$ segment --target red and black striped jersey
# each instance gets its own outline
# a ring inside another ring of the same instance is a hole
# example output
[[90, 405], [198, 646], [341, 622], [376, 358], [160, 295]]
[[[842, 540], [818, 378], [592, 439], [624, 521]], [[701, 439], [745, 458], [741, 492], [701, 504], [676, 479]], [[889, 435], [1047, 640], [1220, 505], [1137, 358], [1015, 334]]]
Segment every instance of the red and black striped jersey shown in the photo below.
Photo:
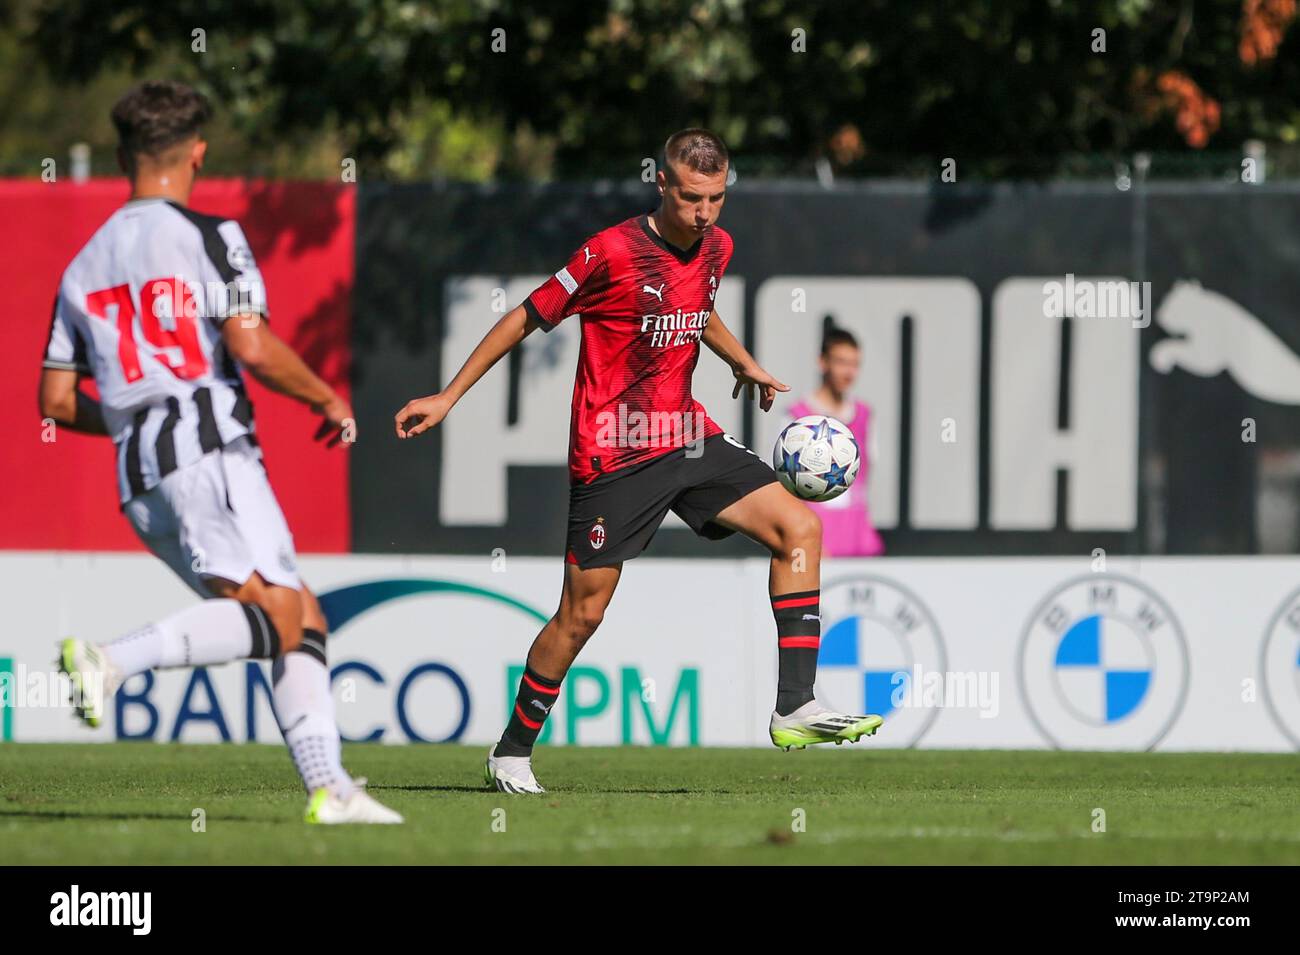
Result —
[[701, 337], [712, 313], [716, 292], [732, 254], [732, 238], [714, 225], [687, 251], [672, 246], [654, 231], [644, 214], [594, 234], [570, 258], [567, 264], [528, 296], [523, 305], [529, 315], [547, 332], [569, 315], [581, 316], [581, 344], [572, 405], [569, 464], [571, 483], [582, 483], [722, 432], [692, 395], [691, 380], [699, 356]]

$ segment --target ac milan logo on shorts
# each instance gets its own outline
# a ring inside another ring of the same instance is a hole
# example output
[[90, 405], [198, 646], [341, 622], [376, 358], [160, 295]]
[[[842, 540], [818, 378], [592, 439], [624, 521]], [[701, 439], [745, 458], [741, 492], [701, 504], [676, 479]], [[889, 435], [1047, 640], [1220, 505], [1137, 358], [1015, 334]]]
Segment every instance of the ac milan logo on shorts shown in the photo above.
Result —
[[589, 541], [593, 549], [599, 550], [604, 544], [606, 540], [606, 531], [604, 526], [603, 517], [597, 519], [597, 521], [592, 527], [589, 532]]

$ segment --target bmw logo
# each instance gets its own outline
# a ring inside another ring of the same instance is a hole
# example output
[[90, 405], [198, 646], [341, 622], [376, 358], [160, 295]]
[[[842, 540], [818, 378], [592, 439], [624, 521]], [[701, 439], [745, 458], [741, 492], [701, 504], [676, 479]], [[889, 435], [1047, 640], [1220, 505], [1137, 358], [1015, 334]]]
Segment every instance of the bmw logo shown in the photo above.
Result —
[[891, 580], [875, 576], [853, 576], [823, 586], [821, 594], [822, 636], [818, 661], [818, 695], [829, 705], [856, 712], [880, 714], [886, 721], [875, 745], [912, 746], [927, 732], [940, 711], [936, 705], [899, 705], [923, 699], [920, 693], [909, 692], [914, 673], [946, 673], [946, 654], [938, 626], [928, 608], [911, 592]]
[[1260, 667], [1265, 700], [1273, 719], [1294, 747], [1300, 748], [1300, 589], [1288, 596], [1271, 621], [1262, 647]]
[[1181, 626], [1165, 601], [1151, 589], [1131, 579], [1112, 574], [1094, 574], [1063, 584], [1042, 601], [1027, 624], [1019, 654], [1019, 684], [1033, 722], [1054, 747], [1070, 749], [1151, 749], [1166, 734], [1184, 705], [1188, 682], [1188, 654]]

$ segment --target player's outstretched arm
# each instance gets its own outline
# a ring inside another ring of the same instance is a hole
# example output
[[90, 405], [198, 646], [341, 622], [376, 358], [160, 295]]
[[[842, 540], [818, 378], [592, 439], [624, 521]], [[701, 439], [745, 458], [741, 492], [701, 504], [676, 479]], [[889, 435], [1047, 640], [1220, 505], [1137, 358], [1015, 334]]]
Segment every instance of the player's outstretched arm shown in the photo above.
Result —
[[46, 368], [42, 372], [39, 389], [39, 406], [42, 418], [52, 419], [56, 424], [74, 431], [97, 435], [108, 435], [107, 429], [99, 402], [82, 392], [78, 387], [79, 375], [75, 370]]
[[355, 422], [350, 404], [309, 368], [297, 353], [279, 338], [259, 316], [234, 316], [222, 325], [222, 337], [230, 354], [258, 381], [272, 390], [302, 402], [324, 418], [315, 438], [327, 440], [327, 446], [332, 447], [340, 442], [349, 427], [355, 437]]
[[771, 409], [777, 392], [788, 392], [790, 388], [763, 370], [743, 345], [725, 325], [715, 310], [711, 315], [701, 340], [731, 368], [736, 381], [733, 391], [733, 399], [739, 396], [741, 389], [745, 389], [747, 400], [752, 400], [755, 387], [760, 390], [760, 406], [765, 413]]
[[395, 417], [396, 437], [403, 439], [421, 434], [440, 423], [456, 403], [497, 361], [520, 343], [539, 325], [529, 317], [522, 305], [508, 313], [490, 329], [449, 384], [439, 393], [411, 400], [398, 411]]

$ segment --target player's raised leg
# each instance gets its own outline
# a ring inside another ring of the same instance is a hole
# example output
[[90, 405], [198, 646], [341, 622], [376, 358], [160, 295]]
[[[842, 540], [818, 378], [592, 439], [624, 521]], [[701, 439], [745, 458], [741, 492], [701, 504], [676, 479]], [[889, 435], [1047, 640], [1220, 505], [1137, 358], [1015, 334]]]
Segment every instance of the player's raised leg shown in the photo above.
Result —
[[621, 564], [582, 570], [574, 563], [565, 563], [565, 581], [558, 610], [536, 637], [530, 649], [509, 722], [499, 742], [490, 748], [486, 768], [486, 782], [504, 793], [541, 793], [545, 791], [536, 780], [530, 763], [533, 747], [558, 696], [563, 678], [585, 644], [598, 628], [621, 575]]
[[[222, 450], [165, 476], [158, 486], [136, 495], [124, 504], [123, 513], [143, 543], [198, 595], [207, 599], [99, 646], [71, 639], [63, 643], [60, 662], [79, 692], [78, 714], [93, 727], [101, 723], [104, 709], [123, 679], [149, 670], [212, 665], [243, 659], [273, 659], [298, 647], [302, 632], [302, 615], [291, 535], [254, 447], [242, 438]], [[283, 586], [267, 589], [268, 579]]]
[[101, 646], [78, 639], [65, 639], [60, 646], [60, 666], [72, 681], [77, 714], [93, 728], [101, 724], [107, 703], [126, 678], [149, 670], [212, 665], [240, 659], [272, 659], [282, 651], [282, 637], [259, 605], [232, 599], [214, 599], [205, 601], [148, 624]]
[[245, 441], [236, 443], [165, 479], [158, 487], [131, 500], [123, 510], [144, 543], [198, 594], [207, 600], [101, 647], [74, 641], [64, 642], [64, 666], [76, 684], [101, 688], [96, 698], [83, 694], [84, 717], [94, 724], [122, 678], [150, 669], [216, 664], [239, 658], [273, 658], [273, 700], [282, 735], [309, 796], [308, 822], [400, 822], [402, 817], [374, 801], [343, 769], [326, 656], [326, 622], [318, 602], [297, 575], [290, 532], [259, 460]]
[[821, 525], [819, 517], [774, 483], [750, 493], [721, 511], [714, 520], [744, 534], [767, 547], [771, 553], [769, 590], [778, 639], [778, 693], [769, 729], [773, 743], [784, 748], [802, 748], [813, 743], [855, 741], [865, 735], [873, 735], [883, 722], [881, 716], [843, 714], [824, 707], [813, 696], [820, 640], [820, 587]]

